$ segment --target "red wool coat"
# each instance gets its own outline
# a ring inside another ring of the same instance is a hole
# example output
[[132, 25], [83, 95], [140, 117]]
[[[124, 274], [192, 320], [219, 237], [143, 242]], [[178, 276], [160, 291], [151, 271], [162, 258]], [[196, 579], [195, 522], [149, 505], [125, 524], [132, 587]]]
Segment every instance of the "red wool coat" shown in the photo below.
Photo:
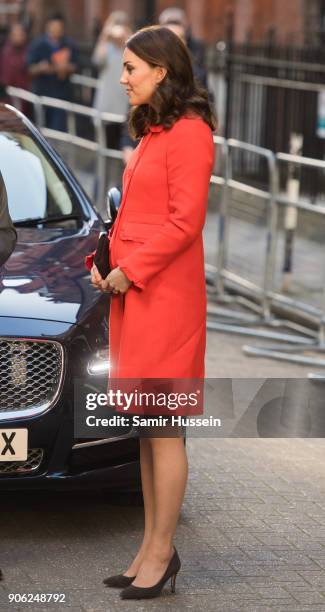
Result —
[[110, 262], [112, 268], [119, 266], [133, 283], [125, 295], [112, 295], [109, 328], [111, 377], [130, 378], [204, 378], [204, 363], [206, 336], [206, 296], [202, 231], [205, 219], [209, 185], [214, 159], [214, 147], [212, 133], [208, 125], [199, 117], [184, 118], [178, 120], [169, 131], [155, 125], [141, 140], [125, 170], [123, 178], [123, 198], [110, 238]]

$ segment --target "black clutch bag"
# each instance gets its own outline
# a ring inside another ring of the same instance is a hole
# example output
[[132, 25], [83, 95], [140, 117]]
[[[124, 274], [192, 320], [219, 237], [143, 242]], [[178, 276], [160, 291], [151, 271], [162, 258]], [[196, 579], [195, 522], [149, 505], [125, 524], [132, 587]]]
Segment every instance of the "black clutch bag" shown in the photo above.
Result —
[[95, 254], [93, 261], [97, 268], [102, 278], [105, 279], [110, 272], [109, 255], [109, 240], [107, 232], [101, 232], [99, 237]]
[[105, 224], [106, 231], [100, 233], [96, 250], [93, 256], [91, 255], [87, 257], [88, 261], [88, 268], [89, 270], [94, 262], [102, 278], [105, 279], [111, 270], [109, 260], [109, 232], [112, 228], [116, 218], [121, 199], [121, 193], [119, 189], [113, 187], [108, 191], [107, 206], [108, 218]]

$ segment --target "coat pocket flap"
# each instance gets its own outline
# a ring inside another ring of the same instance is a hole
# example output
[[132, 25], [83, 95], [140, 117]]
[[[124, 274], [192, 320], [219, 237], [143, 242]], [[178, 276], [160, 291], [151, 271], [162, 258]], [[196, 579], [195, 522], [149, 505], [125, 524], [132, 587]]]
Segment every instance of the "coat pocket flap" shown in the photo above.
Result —
[[159, 225], [164, 223], [168, 218], [168, 212], [164, 213], [147, 212], [132, 210], [127, 210], [127, 223], [134, 223]]
[[145, 223], [133, 222], [127, 222], [120, 228], [119, 237], [123, 240], [131, 240], [135, 241], [144, 242], [150, 238], [161, 228], [162, 224]]

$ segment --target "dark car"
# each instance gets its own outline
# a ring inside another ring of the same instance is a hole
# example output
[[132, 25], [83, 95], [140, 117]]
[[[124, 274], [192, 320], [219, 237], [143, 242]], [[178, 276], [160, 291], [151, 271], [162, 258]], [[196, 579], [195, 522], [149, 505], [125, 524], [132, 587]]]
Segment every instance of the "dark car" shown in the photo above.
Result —
[[[78, 407], [75, 401], [75, 384], [92, 389], [97, 383], [97, 375], [107, 382], [108, 366], [108, 328], [109, 296], [94, 289], [84, 265], [84, 257], [95, 248], [103, 222], [92, 206], [87, 196], [63, 161], [28, 119], [8, 105], [0, 105], [0, 167], [6, 188], [10, 212], [18, 233], [17, 248], [0, 272], [0, 489], [51, 488], [89, 488], [131, 491], [139, 490], [139, 444], [137, 436], [131, 427], [119, 432], [108, 428], [105, 437], [98, 439], [78, 437], [74, 429], [74, 417]], [[15, 443], [27, 446], [27, 460], [15, 460]]]

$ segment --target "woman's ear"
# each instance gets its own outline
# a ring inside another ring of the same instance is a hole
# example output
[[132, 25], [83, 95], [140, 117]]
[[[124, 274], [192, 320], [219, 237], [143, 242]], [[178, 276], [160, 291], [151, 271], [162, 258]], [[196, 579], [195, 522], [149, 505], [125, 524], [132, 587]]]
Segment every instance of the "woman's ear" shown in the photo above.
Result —
[[167, 69], [166, 68], [161, 66], [157, 66], [157, 84], [160, 84], [165, 77], [167, 73]]

